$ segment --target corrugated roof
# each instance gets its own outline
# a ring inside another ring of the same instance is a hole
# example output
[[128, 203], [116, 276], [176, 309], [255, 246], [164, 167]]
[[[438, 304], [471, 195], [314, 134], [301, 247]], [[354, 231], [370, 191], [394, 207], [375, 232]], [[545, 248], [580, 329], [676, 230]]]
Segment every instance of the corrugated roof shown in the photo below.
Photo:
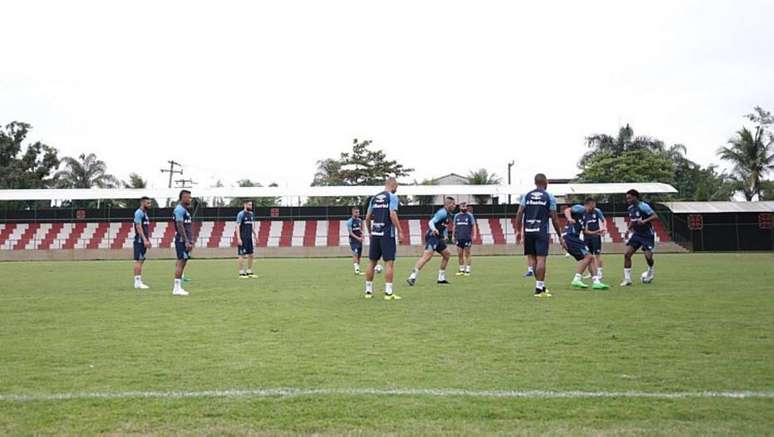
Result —
[[662, 203], [674, 213], [718, 213], [741, 212], [749, 212], [753, 213], [760, 212], [774, 212], [774, 201], [743, 202], [727, 201], [713, 201], [709, 202], [666, 202]]

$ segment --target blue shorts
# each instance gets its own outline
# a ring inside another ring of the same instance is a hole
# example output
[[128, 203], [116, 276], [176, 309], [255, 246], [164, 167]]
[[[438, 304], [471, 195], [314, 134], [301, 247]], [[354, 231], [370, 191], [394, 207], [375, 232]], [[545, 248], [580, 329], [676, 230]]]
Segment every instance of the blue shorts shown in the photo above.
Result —
[[565, 243], [567, 247], [567, 252], [577, 260], [579, 261], [585, 258], [590, 252], [585, 242], [577, 238], [573, 238], [563, 237]]
[[191, 258], [190, 253], [186, 250], [185, 243], [176, 241], [175, 243], [176, 255], [178, 260], [187, 260]]
[[239, 245], [237, 250], [238, 256], [242, 256], [253, 255], [254, 253], [254, 244], [251, 237], [250, 239], [242, 239], [243, 243], [240, 247]]
[[428, 232], [425, 236], [425, 251], [433, 251], [441, 253], [447, 249], [446, 243], [443, 237], [434, 235], [432, 232]]
[[353, 256], [357, 256], [359, 259], [362, 255], [362, 244], [360, 241], [356, 241], [350, 240], [350, 246]]
[[147, 250], [143, 243], [143, 242], [134, 241], [133, 246], [133, 257], [135, 261], [144, 261], [146, 257]]
[[655, 235], [650, 235], [634, 234], [631, 235], [626, 245], [633, 247], [635, 251], [641, 248], [645, 251], [649, 251], [651, 252], [655, 250]]
[[464, 249], [471, 248], [472, 246], [472, 240], [468, 239], [458, 239], [456, 242], [456, 246], [459, 248]]
[[602, 242], [601, 237], [591, 237], [589, 238], [585, 238], [584, 241], [590, 253], [597, 255], [601, 254], [602, 250]]
[[524, 255], [541, 256], [547, 256], [549, 251], [549, 236], [540, 232], [525, 233], [524, 236]]
[[372, 261], [377, 261], [381, 259], [385, 261], [394, 261], [396, 257], [397, 244], [396, 243], [395, 237], [383, 236], [373, 236], [370, 238], [369, 255], [369, 259]]

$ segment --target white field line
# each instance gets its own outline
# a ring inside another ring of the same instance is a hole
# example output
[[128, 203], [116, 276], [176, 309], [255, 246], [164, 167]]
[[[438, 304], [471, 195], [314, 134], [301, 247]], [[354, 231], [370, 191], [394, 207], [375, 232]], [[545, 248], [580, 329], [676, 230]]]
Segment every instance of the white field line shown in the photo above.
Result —
[[625, 398], [662, 399], [698, 399], [717, 398], [738, 399], [761, 398], [774, 399], [774, 392], [740, 391], [653, 392], [626, 391], [622, 392], [592, 391], [485, 391], [458, 389], [387, 389], [365, 388], [322, 388], [314, 389], [292, 388], [268, 388], [266, 389], [242, 389], [195, 391], [138, 391], [116, 392], [79, 392], [44, 394], [0, 394], [0, 402], [23, 402], [101, 399], [175, 399], [198, 398], [254, 398], [312, 396], [406, 396], [439, 397], [506, 398], [545, 399]]

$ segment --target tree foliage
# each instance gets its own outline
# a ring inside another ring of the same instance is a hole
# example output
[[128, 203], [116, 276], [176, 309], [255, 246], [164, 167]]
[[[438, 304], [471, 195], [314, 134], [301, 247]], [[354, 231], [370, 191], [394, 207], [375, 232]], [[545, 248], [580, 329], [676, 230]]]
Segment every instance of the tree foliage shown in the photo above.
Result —
[[[255, 199], [237, 198], [232, 198], [228, 205], [231, 207], [239, 207], [241, 208], [246, 200], [252, 200], [255, 207], [272, 207], [280, 205], [281, 201], [280, 197], [273, 197], [269, 198], [263, 197]], [[263, 185], [257, 182], [255, 182], [249, 179], [242, 179], [237, 182], [238, 187], [262, 187]], [[277, 187], [277, 183], [271, 183], [268, 187]]]
[[62, 158], [61, 163], [64, 168], [54, 175], [57, 187], [62, 188], [76, 188], [80, 189], [99, 188], [117, 188], [120, 184], [119, 180], [114, 176], [108, 173], [106, 163], [98, 158], [93, 152], [88, 154], [82, 154], [77, 157], [66, 157]]
[[771, 113], [757, 106], [754, 112], [745, 116], [756, 125], [753, 131], [744, 126], [734, 137], [728, 140], [728, 145], [720, 148], [718, 154], [720, 158], [730, 163], [732, 167], [732, 175], [739, 183], [741, 191], [747, 201], [761, 199], [764, 179], [766, 175], [774, 169], [774, 133], [770, 130], [774, 124], [774, 118]]
[[[500, 183], [502, 179], [497, 174], [493, 173], [490, 174], [487, 169], [481, 168], [474, 171], [470, 171], [467, 177], [467, 184], [472, 185], [495, 185]], [[473, 195], [478, 204], [487, 204], [491, 199], [490, 195], [480, 195]]]
[[[28, 144], [25, 149], [24, 143], [31, 128], [30, 124], [18, 122], [12, 122], [0, 128], [0, 189], [30, 189], [49, 188], [53, 183], [52, 174], [59, 165], [57, 150], [53, 147], [39, 142]], [[23, 208], [32, 206], [35, 202], [4, 202], [4, 206], [10, 208]]]

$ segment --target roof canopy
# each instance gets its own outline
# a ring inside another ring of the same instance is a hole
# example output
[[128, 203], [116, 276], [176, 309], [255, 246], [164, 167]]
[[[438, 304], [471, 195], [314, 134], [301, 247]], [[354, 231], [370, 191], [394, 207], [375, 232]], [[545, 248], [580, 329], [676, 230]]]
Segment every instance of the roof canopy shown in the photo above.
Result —
[[[190, 189], [195, 197], [252, 198], [273, 197], [348, 197], [373, 195], [383, 190], [381, 186], [309, 186], [296, 188], [278, 187], [227, 187]], [[144, 196], [155, 198], [177, 198], [180, 189], [164, 189], [41, 189], [19, 190], [0, 190], [0, 200], [74, 200], [119, 199], [138, 199]], [[512, 194], [521, 194], [534, 189], [532, 185], [400, 185], [397, 193], [401, 195], [478, 195], [505, 196]], [[621, 194], [633, 188], [643, 193], [658, 194], [678, 192], [671, 185], [659, 183], [603, 183], [599, 184], [551, 184], [547, 190], [557, 196], [572, 194]]]
[[710, 201], [708, 202], [666, 202], [662, 203], [674, 213], [718, 213], [741, 212], [759, 213], [762, 212], [774, 212], [774, 201], [743, 202], [723, 201]]

